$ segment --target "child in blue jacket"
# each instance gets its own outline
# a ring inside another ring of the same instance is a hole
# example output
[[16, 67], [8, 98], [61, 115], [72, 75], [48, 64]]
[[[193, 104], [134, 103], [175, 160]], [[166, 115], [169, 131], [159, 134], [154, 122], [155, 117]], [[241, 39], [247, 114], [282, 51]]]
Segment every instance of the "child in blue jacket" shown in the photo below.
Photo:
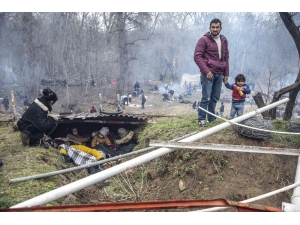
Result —
[[235, 116], [236, 114], [238, 118], [239, 116], [243, 115], [245, 99], [246, 98], [246, 94], [250, 94], [251, 91], [248, 85], [246, 84], [245, 83], [246, 79], [244, 75], [242, 74], [238, 74], [235, 78], [235, 83], [231, 85], [229, 83], [225, 83], [225, 85], [227, 88], [232, 90], [232, 102], [229, 120], [233, 119]]

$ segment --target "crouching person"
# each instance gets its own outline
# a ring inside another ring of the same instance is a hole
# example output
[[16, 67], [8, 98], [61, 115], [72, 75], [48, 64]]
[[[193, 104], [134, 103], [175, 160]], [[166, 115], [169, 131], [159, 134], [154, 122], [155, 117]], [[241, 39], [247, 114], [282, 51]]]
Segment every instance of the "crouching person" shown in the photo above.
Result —
[[20, 133], [22, 143], [26, 146], [37, 146], [44, 145], [47, 149], [50, 145], [46, 142], [44, 142], [45, 135], [50, 135], [56, 128], [58, 123], [57, 122], [58, 118], [54, 115], [49, 113], [52, 111], [52, 107], [58, 99], [57, 95], [50, 89], [48, 88], [43, 90], [43, 95], [39, 98], [35, 99], [34, 101], [24, 113], [21, 118], [17, 123], [17, 126]]
[[117, 132], [118, 133], [118, 137], [116, 138], [115, 143], [116, 150], [118, 154], [124, 154], [128, 153], [132, 151], [136, 144], [135, 143], [134, 132], [126, 129], [124, 128], [119, 128]]

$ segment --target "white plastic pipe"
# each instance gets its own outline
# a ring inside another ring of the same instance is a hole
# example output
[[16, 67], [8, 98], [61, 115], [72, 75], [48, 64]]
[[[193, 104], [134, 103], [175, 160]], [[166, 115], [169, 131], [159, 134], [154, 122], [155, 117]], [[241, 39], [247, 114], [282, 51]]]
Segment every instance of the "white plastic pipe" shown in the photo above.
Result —
[[[87, 177], [64, 186], [41, 195], [18, 204], [9, 208], [17, 208], [37, 206], [43, 205], [70, 194], [78, 191], [92, 185], [125, 171], [164, 155], [170, 153], [176, 149], [163, 148], [159, 148], [159, 149], [123, 163]], [[255, 112], [252, 116], [257, 114], [268, 110], [286, 102], [290, 99], [287, 98], [277, 102], [261, 108]], [[198, 140], [202, 138], [201, 133], [185, 138], [181, 142], [190, 142]], [[207, 135], [217, 132], [223, 128], [214, 129]], [[228, 122], [224, 122], [228, 124], [225, 128], [231, 124]], [[249, 116], [240, 121], [252, 117]], [[244, 116], [251, 114], [250, 112]], [[235, 119], [241, 118], [239, 117]]]
[[[193, 142], [210, 135], [216, 132], [231, 126], [231, 123], [229, 122], [225, 122], [223, 123], [196, 134], [180, 141], [178, 142]], [[261, 113], [271, 109], [275, 107], [284, 103], [288, 102], [290, 100], [287, 98], [281, 100], [256, 110], [235, 118], [229, 121], [236, 122], [240, 122]]]
[[[297, 187], [299, 187], [300, 183], [300, 182], [298, 182], [282, 188], [265, 194], [252, 198], [245, 200], [239, 202], [244, 203], [248, 203], [260, 200], [274, 195], [288, 190]], [[195, 212], [210, 212], [222, 210], [229, 208], [232, 208], [230, 207], [212, 207], [214, 208], [210, 208], [202, 210], [192, 211]]]
[[[300, 187], [298, 187], [294, 189], [293, 194], [291, 199], [291, 203], [297, 205], [299, 208], [300, 204]], [[295, 183], [300, 182], [300, 157], [298, 157], [298, 161], [297, 166], [295, 178]]]
[[[300, 187], [298, 186], [293, 190], [293, 194], [291, 198], [291, 204], [283, 203], [282, 208], [283, 211], [286, 212], [295, 212], [295, 211], [299, 212], [300, 210]], [[295, 178], [295, 183], [300, 182], [300, 157], [298, 157], [298, 161], [297, 166]]]
[[283, 202], [282, 205], [282, 211], [285, 212], [300, 212], [300, 206], [298, 205], [296, 205], [288, 203]]

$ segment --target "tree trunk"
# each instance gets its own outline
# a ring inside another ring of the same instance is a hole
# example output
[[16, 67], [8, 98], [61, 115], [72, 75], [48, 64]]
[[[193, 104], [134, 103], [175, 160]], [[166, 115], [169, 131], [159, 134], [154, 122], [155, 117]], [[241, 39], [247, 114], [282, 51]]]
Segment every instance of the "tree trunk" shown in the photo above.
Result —
[[[271, 103], [277, 102], [281, 97], [283, 95], [289, 92], [290, 93], [289, 98], [290, 99], [287, 104], [287, 107], [286, 107], [283, 120], [290, 120], [292, 116], [292, 112], [295, 104], [296, 97], [300, 89], [300, 71], [299, 69], [298, 75], [295, 81], [292, 85], [285, 87], [274, 93], [274, 95]], [[271, 115], [271, 119], [276, 119], [276, 108], [274, 108], [269, 110], [269, 114]]]
[[[287, 104], [284, 115], [283, 120], [290, 120], [292, 117], [293, 111], [295, 104], [298, 93], [300, 89], [300, 85], [298, 85], [298, 86], [291, 91], [290, 90], [289, 99], [290, 99]], [[300, 83], [300, 71], [299, 69], [298, 75], [295, 81], [295, 83]]]
[[123, 91], [124, 93], [125, 78], [129, 78], [129, 66], [128, 53], [126, 39], [125, 19], [126, 13], [118, 12], [117, 15], [117, 26], [118, 38], [119, 58], [120, 67], [119, 76], [117, 84], [117, 91], [121, 96]]
[[[294, 22], [290, 13], [284, 12], [279, 12], [280, 16], [284, 24], [294, 40], [298, 53], [300, 59], [300, 33], [299, 28]], [[292, 86], [295, 85], [296, 87], [290, 90], [289, 89], [290, 93], [289, 97], [290, 99], [285, 110], [285, 112], [283, 120], [290, 120], [292, 116], [292, 112], [295, 105], [295, 101], [298, 93], [300, 89], [300, 85], [296, 83], [300, 83], [300, 70], [294, 84], [290, 86]]]
[[[259, 109], [260, 108], [261, 108], [265, 106], [265, 104], [263, 100], [261, 92], [260, 92], [254, 91], [256, 92], [253, 92], [252, 96], [255, 102]], [[269, 113], [269, 112], [266, 111], [261, 113], [264, 119], [270, 119], [271, 117]]]

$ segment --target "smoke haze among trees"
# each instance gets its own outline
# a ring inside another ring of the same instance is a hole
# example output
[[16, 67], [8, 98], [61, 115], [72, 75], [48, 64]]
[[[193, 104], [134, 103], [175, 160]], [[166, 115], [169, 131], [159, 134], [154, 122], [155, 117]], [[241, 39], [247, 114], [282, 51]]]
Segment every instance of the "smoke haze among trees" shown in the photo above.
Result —
[[[299, 68], [299, 56], [293, 40], [283, 23], [278, 13], [244, 13], [182, 12], [175, 13], [153, 12], [144, 13], [132, 12], [56, 12], [50, 13], [28, 12], [20, 13], [6, 12], [0, 14], [0, 84], [18, 84], [23, 86], [26, 91], [34, 96], [39, 92], [38, 85], [42, 78], [66, 79], [68, 83], [79, 83], [82, 93], [87, 92], [90, 81], [94, 79], [97, 85], [106, 86], [113, 79], [118, 81], [118, 92], [125, 91], [127, 86], [131, 86], [137, 81], [158, 80], [161, 73], [165, 76], [166, 80], [180, 83], [182, 74], [199, 74], [199, 70], [193, 59], [194, 50], [197, 42], [209, 29], [209, 23], [214, 18], [219, 18], [222, 22], [222, 29], [221, 33], [227, 37], [229, 43], [230, 59], [230, 75], [229, 82], [233, 82], [233, 78], [239, 73], [245, 74], [248, 82], [253, 81], [262, 91], [271, 93], [295, 82]], [[293, 21], [300, 22], [300, 16], [295, 16]]]

